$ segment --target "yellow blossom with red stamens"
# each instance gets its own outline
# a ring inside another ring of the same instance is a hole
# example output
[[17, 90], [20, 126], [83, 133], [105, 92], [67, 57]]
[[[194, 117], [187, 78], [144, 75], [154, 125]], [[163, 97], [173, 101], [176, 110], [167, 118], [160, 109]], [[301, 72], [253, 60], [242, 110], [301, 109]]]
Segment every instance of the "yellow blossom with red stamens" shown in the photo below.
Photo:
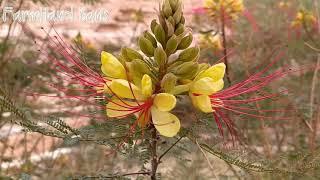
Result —
[[244, 9], [243, 0], [205, 0], [204, 2], [204, 6], [213, 18], [214, 17], [218, 18], [222, 16], [227, 16], [233, 19], [237, 19], [240, 12], [241, 13]]
[[[86, 89], [78, 89], [82, 92], [89, 92], [85, 96], [77, 95], [71, 97], [93, 105], [88, 97], [102, 96], [107, 101], [106, 105], [96, 107], [106, 109], [106, 116], [114, 118], [125, 118], [131, 115], [137, 116], [136, 122], [130, 128], [130, 134], [134, 129], [135, 125], [148, 130], [155, 128], [162, 136], [171, 137], [176, 136], [180, 129], [180, 120], [172, 113], [177, 103], [176, 95], [183, 96], [189, 96], [194, 106], [205, 113], [212, 113], [217, 124], [219, 131], [223, 135], [222, 122], [226, 125], [231, 134], [235, 135], [234, 124], [224, 111], [229, 111], [253, 117], [264, 118], [271, 118], [259, 114], [263, 110], [252, 109], [245, 107], [241, 107], [237, 105], [264, 100], [275, 96], [275, 94], [266, 94], [254, 98], [242, 99], [237, 98], [242, 95], [258, 91], [275, 79], [282, 77], [289, 73], [282, 70], [266, 75], [262, 75], [270, 68], [271, 64], [261, 71], [252, 75], [245, 80], [235, 84], [223, 90], [226, 67], [223, 62], [212, 66], [205, 63], [199, 63], [200, 50], [197, 46], [191, 47], [193, 39], [191, 31], [185, 27], [185, 19], [183, 15], [181, 0], [165, 0], [160, 10], [159, 21], [153, 20], [150, 26], [151, 31], [145, 31], [138, 39], [139, 50], [128, 48], [122, 48], [119, 59], [104, 50], [101, 54], [101, 70], [103, 75], [91, 69], [69, 50], [62, 42], [60, 37], [56, 37], [55, 48], [64, 58], [66, 62], [52, 58], [55, 66], [60, 71], [64, 72], [72, 83], [76, 82]], [[206, 0], [206, 7], [216, 15], [226, 13], [234, 19], [243, 9], [242, 0]], [[307, 19], [312, 22], [316, 21], [314, 17], [300, 12], [296, 19], [300, 21]], [[217, 36], [214, 40], [217, 47], [221, 45]]]
[[173, 137], [179, 132], [180, 128], [180, 122], [178, 118], [174, 115], [169, 112], [175, 107], [176, 103], [176, 98], [172, 94], [164, 93], [153, 94], [153, 88], [151, 78], [146, 73], [141, 80], [141, 87], [137, 87], [137, 86], [131, 83], [126, 80], [120, 79], [114, 79], [110, 84], [110, 91], [114, 93], [115, 97], [107, 105], [107, 116], [112, 117], [116, 117], [121, 118], [128, 115], [133, 114], [137, 114], [138, 118], [138, 122], [141, 127], [145, 127], [149, 122], [150, 112], [152, 121], [155, 127], [161, 135], [168, 137]]
[[193, 103], [193, 105], [199, 109], [200, 110], [206, 113], [213, 112], [212, 106], [211, 103], [209, 96], [216, 92], [220, 91], [224, 87], [224, 83], [223, 79], [225, 72], [225, 67], [226, 67], [224, 63], [219, 63], [207, 69], [202, 71], [197, 75], [193, 81], [190, 86], [189, 94]]

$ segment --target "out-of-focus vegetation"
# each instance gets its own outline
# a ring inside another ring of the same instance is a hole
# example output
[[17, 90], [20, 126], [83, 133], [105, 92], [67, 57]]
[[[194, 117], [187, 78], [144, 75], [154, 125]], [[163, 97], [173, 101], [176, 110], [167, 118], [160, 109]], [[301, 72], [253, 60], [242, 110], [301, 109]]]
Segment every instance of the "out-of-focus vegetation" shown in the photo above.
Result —
[[[236, 125], [239, 140], [233, 145], [228, 136], [222, 138], [211, 115], [195, 114], [189, 113], [189, 107], [175, 110], [189, 126], [197, 117], [202, 119], [181, 135], [182, 139], [161, 139], [160, 152], [165, 152], [174, 142], [179, 141], [166, 155], [159, 167], [159, 178], [168, 179], [320, 179], [319, 151], [320, 95], [319, 71], [320, 61], [320, 3], [315, 0], [296, 1], [260, 0], [245, 0], [244, 11], [231, 23], [226, 25], [225, 31], [228, 53], [229, 77], [232, 84], [244, 79], [275, 59], [281, 54], [281, 59], [273, 66], [272, 70], [288, 67], [303, 69], [272, 83], [265, 92], [277, 92], [288, 90], [286, 94], [276, 98], [256, 104], [249, 108], [268, 109], [280, 109], [284, 111], [266, 113], [274, 119], [253, 118], [234, 114], [229, 115]], [[34, 32], [28, 25], [11, 22], [0, 22], [1, 30], [6, 32], [0, 38], [0, 178], [47, 179], [116, 177], [128, 173], [148, 171], [150, 156], [147, 143], [140, 141], [142, 135], [137, 132], [120, 152], [113, 153], [129, 129], [125, 120], [109, 121], [104, 112], [91, 105], [62, 96], [71, 93], [54, 87], [73, 87], [56, 76], [57, 72], [50, 61], [41, 55], [43, 51], [47, 53], [55, 53], [50, 49], [40, 49], [47, 46], [48, 38], [42, 30]], [[131, 33], [125, 34], [118, 40], [106, 40], [103, 44], [83, 35], [80, 29], [75, 36], [64, 37], [88, 66], [100, 72], [100, 50], [106, 50], [118, 53], [123, 46], [135, 46], [140, 26], [144, 28], [150, 14], [144, 15], [145, 7], [140, 7], [137, 1], [137, 7], [130, 13]], [[203, 6], [202, 1], [192, 1], [193, 7], [185, 5], [185, 11], [188, 16], [187, 24], [195, 34], [194, 38], [201, 46], [201, 61], [213, 64], [224, 56], [220, 22], [208, 14], [191, 13], [193, 8]], [[58, 8], [58, 2], [41, 1], [12, 1], [17, 9], [35, 5], [40, 6], [47, 5]], [[81, 2], [95, 6], [99, 5], [108, 7], [108, 1], [86, 1]], [[121, 177], [144, 179], [148, 177], [142, 175]], [[102, 105], [103, 101], [97, 97], [92, 101]], [[177, 103], [188, 104], [184, 98]], [[47, 26], [45, 31], [51, 31], [53, 27]], [[20, 29], [19, 34], [13, 33], [15, 29]], [[0, 6], [4, 6], [5, 1], [0, 1]], [[282, 120], [283, 117], [289, 117], [289, 120]], [[126, 43], [120, 40], [131, 40]], [[87, 114], [87, 117], [79, 114]]]

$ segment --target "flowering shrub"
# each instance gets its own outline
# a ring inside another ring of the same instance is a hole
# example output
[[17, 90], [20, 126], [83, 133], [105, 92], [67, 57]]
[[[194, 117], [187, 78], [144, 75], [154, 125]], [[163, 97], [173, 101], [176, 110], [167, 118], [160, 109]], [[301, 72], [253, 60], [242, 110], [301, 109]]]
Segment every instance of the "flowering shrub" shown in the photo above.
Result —
[[[36, 123], [24, 124], [40, 133], [73, 141], [90, 141], [120, 149], [131, 148], [140, 154], [146, 155], [150, 161], [150, 170], [132, 174], [150, 175], [152, 179], [156, 178], [157, 167], [164, 155], [183, 138], [187, 137], [200, 148], [240, 167], [269, 172], [283, 172], [279, 169], [268, 168], [250, 163], [246, 163], [225, 156], [223, 152], [215, 151], [206, 144], [198, 143], [197, 137], [204, 135], [194, 130], [200, 122], [206, 125], [205, 120], [196, 117], [194, 121], [190, 120], [189, 112], [208, 118], [208, 123], [214, 123], [222, 137], [231, 137], [233, 143], [238, 139], [239, 135], [235, 120], [245, 117], [260, 119], [289, 119], [289, 117], [284, 118], [274, 117], [272, 113], [285, 111], [277, 109], [261, 109], [257, 103], [264, 100], [274, 101], [276, 97], [288, 91], [284, 90], [277, 93], [269, 93], [263, 90], [270, 83], [292, 72], [302, 71], [283, 66], [271, 72], [272, 67], [284, 56], [281, 52], [270, 64], [257, 70], [246, 78], [238, 77], [243, 81], [238, 81], [228, 78], [228, 67], [231, 63], [227, 61], [228, 53], [226, 28], [232, 28], [226, 24], [226, 20], [236, 20], [244, 9], [242, 1], [235, 0], [225, 1], [206, 0], [204, 9], [198, 9], [201, 14], [205, 10], [220, 28], [214, 35], [210, 34], [201, 35], [199, 46], [223, 51], [223, 57], [214, 63], [204, 63], [200, 56], [200, 48], [193, 41], [193, 34], [186, 24], [184, 14], [182, 10], [182, 0], [164, 0], [160, 7], [158, 20], [153, 20], [150, 25], [150, 30], [144, 32], [138, 37], [137, 49], [123, 47], [118, 55], [112, 54], [110, 49], [99, 53], [98, 70], [91, 68], [91, 64], [84, 62], [81, 56], [56, 33], [55, 37], [49, 36], [50, 50], [44, 50], [56, 73], [54, 77], [62, 81], [62, 87], [52, 86], [65, 94], [65, 98], [73, 98], [79, 100], [87, 105], [103, 111], [103, 117], [99, 117], [110, 126], [124, 125], [125, 133], [110, 132], [110, 140], [104, 135], [102, 140], [91, 138], [83, 127], [78, 129], [70, 127], [60, 120], [48, 121], [47, 123], [58, 131], [49, 131]], [[295, 25], [311, 24], [315, 21], [310, 14], [298, 14], [295, 21]], [[89, 42], [84, 41], [79, 34], [73, 41], [87, 49], [87, 53], [95, 54], [96, 48]], [[158, 156], [157, 151], [161, 145], [176, 140], [162, 155]], [[26, 118], [23, 113], [11, 107], [22, 119]], [[85, 113], [84, 117], [97, 118], [100, 114], [94, 113], [93, 117]], [[11, 103], [4, 98], [2, 100], [8, 108]], [[190, 126], [183, 126], [187, 121], [192, 121]], [[177, 113], [177, 109], [183, 109], [182, 115]], [[149, 150], [134, 148], [146, 146]], [[214, 132], [212, 126], [206, 127]], [[231, 116], [232, 112], [240, 117]], [[65, 86], [64, 82], [68, 82], [70, 86]], [[248, 106], [254, 104], [256, 108]], [[213, 58], [208, 62], [214, 62]], [[95, 103], [94, 99], [101, 103]], [[248, 15], [248, 11], [243, 13]], [[250, 19], [255, 23], [254, 19]]]

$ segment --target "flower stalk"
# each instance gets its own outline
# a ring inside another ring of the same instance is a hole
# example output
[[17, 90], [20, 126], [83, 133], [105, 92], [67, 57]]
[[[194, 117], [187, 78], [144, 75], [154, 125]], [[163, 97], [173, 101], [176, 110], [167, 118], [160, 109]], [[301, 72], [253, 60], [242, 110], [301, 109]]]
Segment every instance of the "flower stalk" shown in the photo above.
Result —
[[156, 175], [159, 162], [158, 160], [157, 151], [157, 145], [158, 137], [157, 132], [154, 126], [153, 128], [152, 126], [151, 135], [152, 133], [150, 145], [151, 157], [151, 172], [150, 176], [151, 180], [156, 180]]
[[229, 71], [228, 54], [227, 44], [226, 33], [226, 26], [225, 28], [226, 23], [225, 20], [226, 22], [226, 17], [225, 15], [224, 8], [221, 8], [221, 15], [222, 13], [221, 17], [220, 22], [221, 20], [221, 28], [222, 38], [223, 54], [223, 62], [225, 63], [226, 67], [226, 77], [229, 84], [231, 84], [231, 81]]

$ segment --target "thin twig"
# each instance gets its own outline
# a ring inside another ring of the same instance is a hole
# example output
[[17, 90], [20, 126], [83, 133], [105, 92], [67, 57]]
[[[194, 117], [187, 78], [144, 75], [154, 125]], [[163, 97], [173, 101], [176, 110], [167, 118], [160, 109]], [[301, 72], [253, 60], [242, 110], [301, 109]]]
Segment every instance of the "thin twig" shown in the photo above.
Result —
[[[111, 179], [119, 177], [129, 176], [136, 175], [148, 175], [152, 172], [137, 172], [133, 173], [127, 173], [119, 175], [105, 176], [101, 175], [95, 176], [86, 176], [80, 178], [106, 178], [107, 178]], [[73, 180], [79, 179], [79, 177], [75, 178], [71, 178], [73, 179], [75, 179]]]
[[195, 141], [200, 150], [204, 156], [209, 166], [212, 171], [212, 175], [213, 174], [216, 179], [217, 177], [214, 172], [214, 169], [210, 161], [205, 153], [199, 144], [197, 140], [197, 138]]
[[226, 66], [226, 77], [229, 84], [231, 84], [231, 81], [229, 71], [228, 57], [227, 42], [226, 38], [225, 23], [225, 14], [224, 9], [222, 6], [221, 21], [221, 29], [223, 42], [222, 43], [223, 47], [224, 61], [224, 62]]
[[185, 136], [181, 136], [178, 140], [167, 149], [163, 154], [159, 156], [158, 161], [159, 161], [159, 163], [163, 156], [165, 156], [179, 141]]
[[318, 125], [317, 119], [319, 118], [315, 118], [313, 121], [314, 113], [314, 104], [316, 88], [318, 82], [318, 78], [317, 78], [319, 70], [320, 62], [320, 54], [318, 54], [317, 60], [317, 64], [315, 69], [314, 72], [311, 86], [310, 105], [310, 117], [313, 131], [311, 132], [310, 133], [310, 148], [311, 152], [313, 152], [315, 148], [315, 143], [317, 131], [317, 123]]

